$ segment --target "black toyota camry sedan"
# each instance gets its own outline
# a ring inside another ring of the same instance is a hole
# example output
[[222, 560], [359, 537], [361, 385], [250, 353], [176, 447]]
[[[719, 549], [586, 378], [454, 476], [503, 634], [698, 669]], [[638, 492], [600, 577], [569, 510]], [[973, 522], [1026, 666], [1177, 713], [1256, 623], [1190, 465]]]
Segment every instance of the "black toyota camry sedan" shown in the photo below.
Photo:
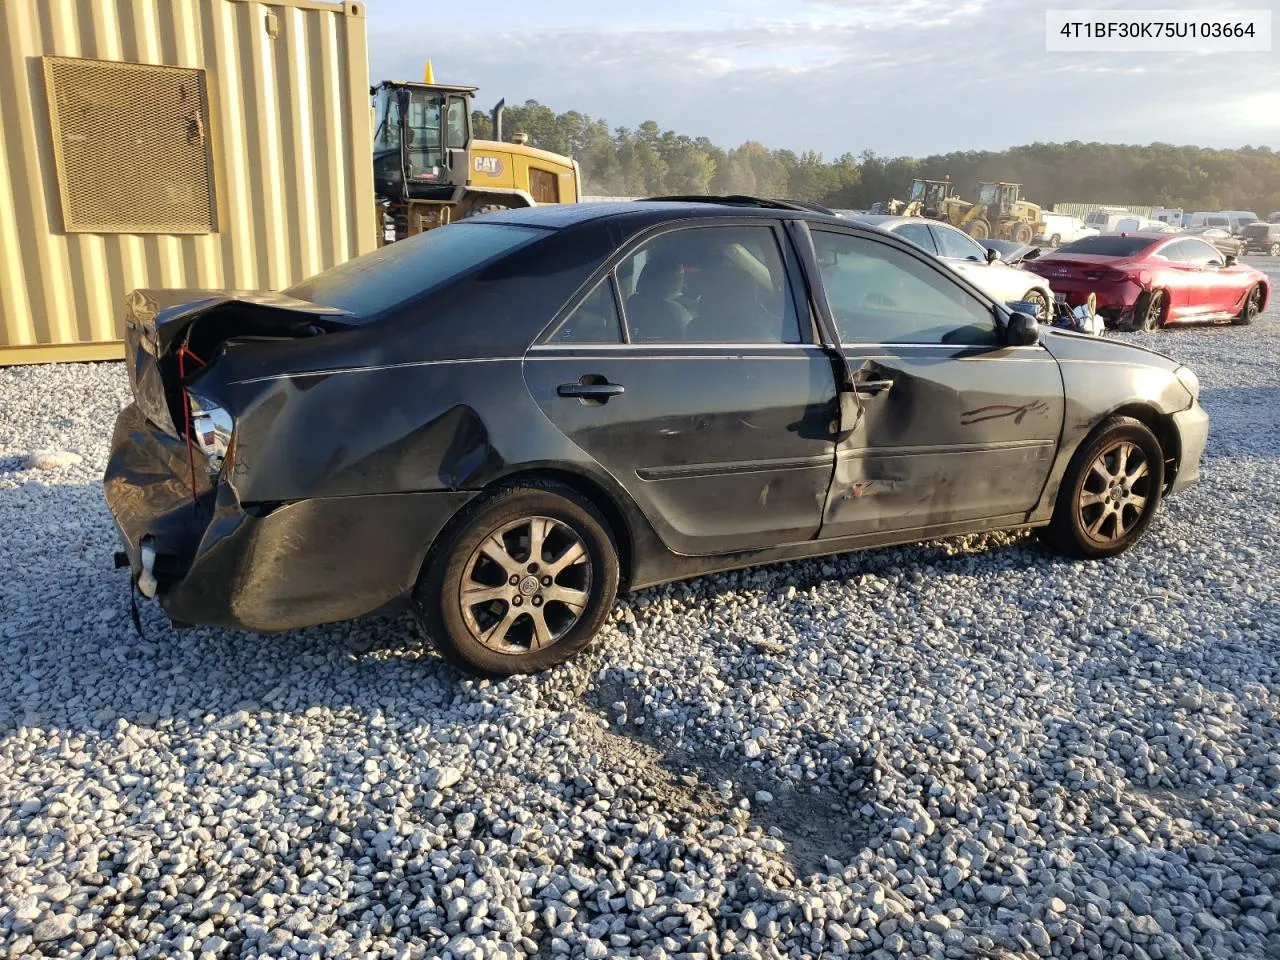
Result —
[[484, 676], [538, 671], [572, 657], [593, 640], [618, 592], [730, 568], [1003, 528], [1034, 527], [1052, 548], [1083, 559], [1113, 556], [1138, 542], [1162, 499], [1195, 482], [1208, 428], [1194, 373], [1165, 356], [1129, 345], [1040, 327], [907, 241], [804, 206], [745, 198], [673, 198], [499, 212], [432, 230], [354, 259], [279, 293], [139, 289], [128, 302], [127, 353], [134, 401], [119, 414], [103, 485], [136, 586], [175, 622], [274, 632], [409, 606], [445, 657]]

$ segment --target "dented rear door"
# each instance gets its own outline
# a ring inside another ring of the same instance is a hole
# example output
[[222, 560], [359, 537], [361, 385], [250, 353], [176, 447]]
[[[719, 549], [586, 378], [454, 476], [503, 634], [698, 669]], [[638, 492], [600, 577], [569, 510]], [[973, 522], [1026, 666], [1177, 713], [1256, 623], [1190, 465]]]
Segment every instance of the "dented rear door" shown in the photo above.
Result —
[[824, 514], [821, 537], [883, 535], [887, 541], [905, 532], [985, 520], [1020, 520], [1038, 504], [1055, 457], [1064, 417], [1063, 383], [1057, 363], [1043, 346], [1004, 346], [989, 303], [926, 255], [874, 238], [823, 227], [811, 231], [823, 288], [860, 401], [861, 416], [839, 443], [833, 482]]

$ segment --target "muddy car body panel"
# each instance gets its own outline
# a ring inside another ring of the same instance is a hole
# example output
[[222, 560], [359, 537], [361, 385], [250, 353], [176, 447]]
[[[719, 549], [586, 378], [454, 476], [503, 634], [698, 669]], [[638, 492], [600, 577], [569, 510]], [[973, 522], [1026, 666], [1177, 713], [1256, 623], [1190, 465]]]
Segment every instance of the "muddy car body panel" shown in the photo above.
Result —
[[[905, 241], [812, 211], [691, 202], [648, 202], [493, 214], [383, 248], [280, 294], [208, 291], [138, 291], [128, 305], [129, 370], [135, 399], [118, 417], [103, 488], [136, 579], [155, 578], [155, 595], [174, 622], [274, 631], [341, 620], [397, 605], [410, 595], [444, 530], [463, 521], [494, 485], [535, 476], [566, 483], [594, 503], [611, 528], [627, 589], [713, 571], [931, 537], [1047, 522], [1066, 463], [1093, 426], [1112, 411], [1139, 412], [1177, 442], [1175, 489], [1193, 477], [1203, 443], [1197, 404], [1170, 360], [1118, 344], [1045, 331], [1034, 345], [998, 342], [1010, 311]], [[555, 333], [594, 293], [621, 285], [620, 270], [664, 236], [715, 225], [776, 246], [778, 261], [759, 281], [794, 306], [796, 336], [775, 343], [629, 342], [623, 292], [596, 302], [615, 304], [622, 332], [618, 342], [558, 342]], [[869, 239], [992, 322], [980, 343], [956, 344], [845, 342], [816, 256], [822, 234]]]

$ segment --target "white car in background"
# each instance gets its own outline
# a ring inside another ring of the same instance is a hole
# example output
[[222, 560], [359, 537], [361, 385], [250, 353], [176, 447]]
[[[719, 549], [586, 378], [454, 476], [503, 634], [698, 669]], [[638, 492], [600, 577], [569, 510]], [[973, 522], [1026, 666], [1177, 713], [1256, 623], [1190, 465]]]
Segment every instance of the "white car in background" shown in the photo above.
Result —
[[1041, 215], [1044, 227], [1039, 239], [1054, 247], [1088, 236], [1096, 235], [1100, 232], [1097, 228], [1086, 225], [1084, 221], [1077, 217], [1065, 214], [1045, 213]]
[[1142, 217], [1127, 217], [1118, 220], [1109, 233], [1133, 233], [1140, 232], [1163, 233], [1173, 233], [1180, 232], [1181, 228], [1165, 221], [1155, 220]]
[[1034, 273], [1005, 263], [964, 232], [946, 223], [919, 217], [904, 217], [880, 215], [852, 217], [857, 221], [899, 236], [940, 259], [1000, 303], [1020, 301], [1036, 304], [1037, 319], [1046, 322], [1051, 319], [1055, 297], [1048, 281]]

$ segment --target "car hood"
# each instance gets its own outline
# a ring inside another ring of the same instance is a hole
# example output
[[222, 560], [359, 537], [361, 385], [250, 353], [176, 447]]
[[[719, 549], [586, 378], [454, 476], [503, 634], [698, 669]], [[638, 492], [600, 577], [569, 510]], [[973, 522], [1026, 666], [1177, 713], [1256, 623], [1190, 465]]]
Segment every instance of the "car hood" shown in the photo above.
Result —
[[1043, 344], [1057, 360], [1108, 362], [1151, 366], [1172, 371], [1181, 365], [1177, 360], [1161, 352], [1131, 343], [1049, 327], [1044, 329]]

